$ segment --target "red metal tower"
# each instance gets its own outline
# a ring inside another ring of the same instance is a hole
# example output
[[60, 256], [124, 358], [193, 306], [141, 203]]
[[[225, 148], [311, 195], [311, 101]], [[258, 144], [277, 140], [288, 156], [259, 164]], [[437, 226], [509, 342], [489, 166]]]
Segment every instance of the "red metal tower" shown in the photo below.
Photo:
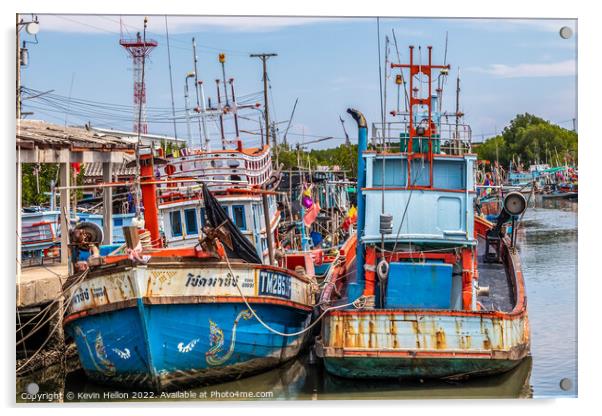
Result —
[[[410, 64], [399, 64], [391, 63], [391, 68], [398, 68], [409, 69], [410, 74], [409, 81], [410, 92], [409, 107], [409, 138], [407, 146], [408, 168], [408, 178], [412, 178], [411, 173], [411, 160], [417, 158], [427, 158], [430, 166], [430, 172], [429, 187], [432, 188], [433, 184], [433, 146], [432, 141], [433, 137], [436, 133], [436, 127], [432, 118], [432, 89], [431, 74], [433, 69], [450, 69], [450, 65], [432, 65], [432, 46], [428, 46], [428, 64], [424, 65], [421, 61], [417, 64], [414, 63], [414, 46], [410, 46], [409, 49]], [[414, 119], [415, 106], [427, 107], [427, 113], [428, 117], [426, 125], [420, 123], [417, 126]], [[419, 89], [414, 87], [414, 78], [421, 73], [425, 80], [421, 81], [428, 85], [427, 96], [418, 96]], [[425, 156], [422, 145], [417, 153], [414, 152], [413, 141], [419, 138], [428, 140], [428, 151]], [[416, 188], [422, 188], [411, 185], [410, 186]]]
[[[126, 50], [132, 58], [134, 82], [133, 99], [134, 106], [133, 109], [133, 128], [135, 133], [139, 132], [143, 134], [148, 133], [145, 108], [146, 104], [146, 92], [145, 83], [143, 78], [144, 62], [154, 48], [158, 46], [158, 42], [154, 40], [150, 40], [146, 39], [146, 35], [143, 36], [138, 32], [135, 39], [127, 39], [122, 36], [119, 42]], [[145, 17], [145, 28], [147, 22]]]

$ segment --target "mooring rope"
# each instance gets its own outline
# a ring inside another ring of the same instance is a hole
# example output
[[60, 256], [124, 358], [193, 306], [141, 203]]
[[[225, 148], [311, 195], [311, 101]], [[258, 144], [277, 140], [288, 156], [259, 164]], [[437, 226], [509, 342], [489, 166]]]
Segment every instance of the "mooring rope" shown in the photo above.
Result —
[[329, 311], [343, 308], [351, 306], [355, 307], [357, 309], [362, 309], [365, 304], [365, 297], [362, 295], [352, 302], [345, 304], [330, 307], [325, 309], [322, 313], [316, 320], [303, 330], [292, 333], [283, 333], [271, 327], [262, 320], [251, 306], [242, 291], [232, 269], [227, 253], [224, 258], [238, 290], [245, 304], [257, 321], [269, 331], [277, 335], [285, 337], [290, 337], [302, 335], [312, 329]]

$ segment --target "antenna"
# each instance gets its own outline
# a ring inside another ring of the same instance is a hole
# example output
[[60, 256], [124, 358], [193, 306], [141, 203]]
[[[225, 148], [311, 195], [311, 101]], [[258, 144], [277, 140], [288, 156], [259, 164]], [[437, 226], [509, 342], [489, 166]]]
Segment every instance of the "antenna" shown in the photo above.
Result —
[[283, 142], [285, 146], [288, 144], [287, 141], [287, 136], [296, 108], [298, 101], [298, 97], [297, 97], [294, 104], [286, 129], [284, 134], [283, 141]]
[[350, 140], [344, 124], [344, 120], [340, 115], [339, 117], [345, 136], [345, 144], [346, 146], [350, 146]]
[[[144, 37], [138, 32], [135, 38], [127, 38], [121, 37], [119, 43], [129, 54], [132, 60], [132, 64], [134, 81], [133, 97], [134, 111], [133, 117], [134, 121], [133, 124], [134, 132], [144, 134], [148, 133], [148, 128], [146, 120], [146, 91], [144, 77], [144, 70], [145, 60], [150, 54], [154, 48], [158, 46], [158, 42], [154, 40], [150, 40], [146, 39], [146, 28], [147, 18], [145, 18], [144, 29]], [[120, 34], [123, 35], [123, 30]]]

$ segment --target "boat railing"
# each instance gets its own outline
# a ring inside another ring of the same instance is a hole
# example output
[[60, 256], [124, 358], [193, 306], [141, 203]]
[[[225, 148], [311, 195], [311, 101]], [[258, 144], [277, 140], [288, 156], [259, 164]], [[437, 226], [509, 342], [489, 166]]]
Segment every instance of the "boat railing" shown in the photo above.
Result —
[[[431, 138], [433, 152], [437, 154], [462, 155], [466, 153], [471, 153], [472, 143], [472, 132], [470, 126], [464, 123], [446, 122], [441, 122], [436, 125], [435, 133]], [[372, 131], [371, 142], [373, 149], [378, 151], [395, 152], [408, 152], [407, 148], [409, 139], [409, 120], [399, 121], [381, 123], [372, 123]], [[414, 137], [411, 151], [415, 153], [426, 153], [428, 150], [428, 137]]]

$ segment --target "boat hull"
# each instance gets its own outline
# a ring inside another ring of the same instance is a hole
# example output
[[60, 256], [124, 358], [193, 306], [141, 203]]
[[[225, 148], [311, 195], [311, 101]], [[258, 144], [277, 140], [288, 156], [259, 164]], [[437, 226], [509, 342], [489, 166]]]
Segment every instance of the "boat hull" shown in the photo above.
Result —
[[348, 378], [371, 378], [375, 379], [388, 378], [414, 379], [419, 378], [462, 378], [470, 376], [482, 376], [503, 373], [516, 367], [523, 360], [485, 360], [481, 359], [452, 357], [448, 358], [414, 358], [408, 357], [388, 358], [372, 358], [368, 357], [354, 358], [348, 357], [344, 358], [331, 358], [325, 359], [324, 364], [328, 372], [337, 376]]
[[[68, 325], [67, 330], [76, 342], [82, 366], [88, 377], [99, 382], [163, 390], [185, 385], [247, 375], [276, 366], [296, 356], [303, 346], [306, 338], [302, 336], [287, 338], [270, 333], [252, 316], [244, 304], [227, 304], [145, 305], [82, 318]], [[303, 330], [310, 314], [289, 308], [256, 305], [255, 310], [272, 327], [285, 333]], [[220, 337], [224, 341], [221, 346], [214, 343], [215, 337]]]
[[[158, 270], [144, 267], [100, 276], [86, 280], [75, 290], [65, 328], [75, 341], [82, 367], [91, 379], [104, 383], [139, 387], [158, 391], [242, 376], [274, 367], [296, 356], [309, 338], [308, 333], [291, 337], [278, 335], [269, 330], [257, 320], [242, 299], [236, 297], [230, 280], [230, 287], [209, 286], [192, 288], [183, 281], [189, 275], [216, 275], [227, 272], [221, 268], [212, 268], [180, 271], [163, 267]], [[271, 328], [282, 333], [294, 333], [305, 329], [311, 320], [310, 291], [306, 291], [302, 281], [290, 282], [289, 299], [262, 295], [261, 274], [269, 271], [259, 268], [235, 270], [245, 297], [257, 315]], [[281, 271], [268, 270], [280, 278], [294, 280], [294, 276]]]
[[[484, 310], [481, 305], [478, 310], [396, 309], [386, 309], [340, 310], [329, 312], [323, 322], [321, 337], [316, 344], [317, 355], [323, 358], [326, 369], [336, 375], [354, 378], [466, 378], [471, 376], [496, 374], [510, 370], [520, 363], [530, 353], [530, 332], [523, 278], [517, 251], [509, 247], [507, 238], [502, 246], [504, 267], [512, 285], [516, 301], [511, 310]], [[479, 219], [474, 223], [478, 233], [484, 232]]]

